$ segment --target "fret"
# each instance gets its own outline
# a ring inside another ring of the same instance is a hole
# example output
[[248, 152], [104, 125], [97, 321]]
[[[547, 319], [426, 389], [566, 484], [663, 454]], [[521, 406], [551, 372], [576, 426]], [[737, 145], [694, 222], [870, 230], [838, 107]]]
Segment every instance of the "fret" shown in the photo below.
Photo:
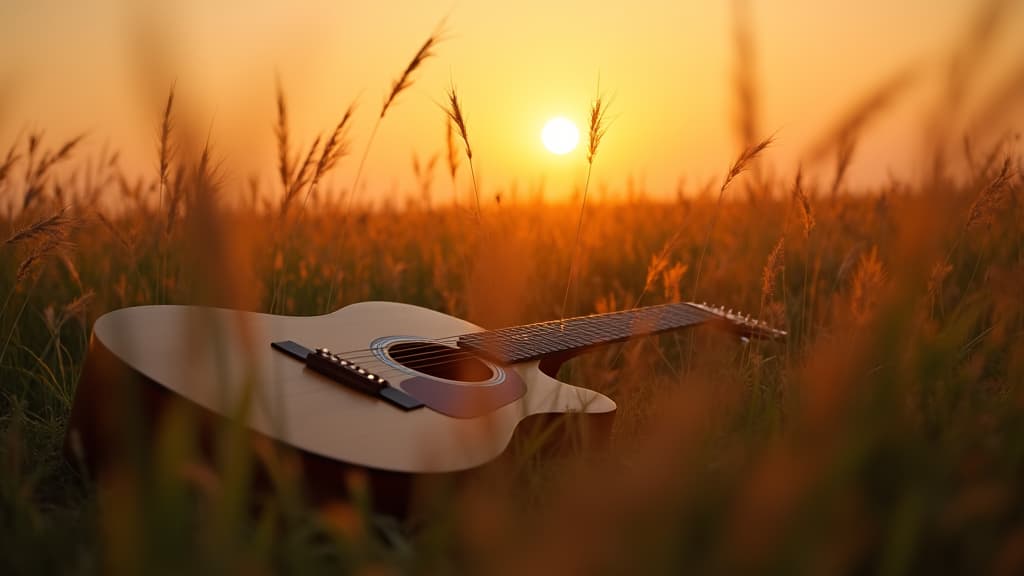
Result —
[[476, 352], [493, 360], [504, 363], [515, 363], [567, 352], [571, 353], [595, 346], [621, 341], [637, 336], [658, 333], [706, 322], [715, 315], [684, 303], [675, 303], [623, 311], [510, 327], [464, 335], [459, 338], [459, 346]]

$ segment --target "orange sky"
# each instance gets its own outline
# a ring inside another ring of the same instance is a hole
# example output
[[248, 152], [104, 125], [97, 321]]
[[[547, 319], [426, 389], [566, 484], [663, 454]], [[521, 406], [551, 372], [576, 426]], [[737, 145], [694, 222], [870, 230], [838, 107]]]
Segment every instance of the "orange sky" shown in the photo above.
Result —
[[[385, 119], [369, 156], [364, 177], [369, 195], [412, 189], [411, 157], [444, 152], [444, 117], [438, 105], [451, 78], [458, 85], [482, 183], [488, 194], [515, 181], [522, 195], [543, 182], [550, 200], [581, 183], [586, 159], [582, 150], [559, 158], [543, 150], [538, 135], [548, 117], [564, 114], [583, 125], [599, 74], [603, 91], [613, 98], [612, 123], [595, 163], [595, 180], [621, 192], [630, 178], [653, 195], [672, 195], [680, 178], [694, 186], [721, 175], [737, 152], [733, 111], [731, 2], [647, 0], [613, 3], [572, 0], [469, 1], [253, 2], [244, 0], [155, 2], [148, 9], [128, 0], [6, 0], [0, 6], [0, 145], [6, 147], [20, 131], [41, 127], [56, 140], [86, 130], [94, 147], [106, 142], [118, 149], [128, 170], [154, 170], [158, 111], [170, 82], [176, 78], [184, 125], [211, 132], [229, 183], [242, 183], [255, 172], [268, 190], [273, 184], [274, 75], [278, 72], [286, 89], [296, 139], [308, 143], [317, 132], [329, 130], [353, 98], [361, 103], [352, 135], [354, 154], [343, 161], [330, 181], [348, 187], [387, 88], [438, 21], [447, 14], [447, 38]], [[829, 1], [813, 0], [752, 0], [762, 132], [778, 135], [769, 159], [789, 174], [803, 155], [865, 92], [908, 64], [919, 71], [914, 87], [871, 128], [858, 148], [850, 176], [858, 184], [884, 181], [890, 171], [908, 178], [921, 171], [920, 141], [926, 112], [936, 106], [951, 53], [968, 31], [978, 0]], [[969, 90], [963, 115], [949, 120], [958, 133], [1009, 77], [1023, 74], [1024, 3], [1011, 0], [1007, 4], [989, 52]], [[1001, 122], [1020, 130], [1024, 98], [1017, 97]], [[438, 166], [434, 198], [448, 199], [450, 191], [446, 173]]]

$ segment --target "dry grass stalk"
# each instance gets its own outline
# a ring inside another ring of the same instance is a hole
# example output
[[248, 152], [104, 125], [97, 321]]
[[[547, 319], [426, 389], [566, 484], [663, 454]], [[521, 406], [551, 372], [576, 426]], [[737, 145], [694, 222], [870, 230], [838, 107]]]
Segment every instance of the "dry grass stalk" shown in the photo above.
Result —
[[37, 264], [47, 257], [59, 253], [73, 245], [68, 239], [66, 229], [63, 233], [49, 235], [42, 238], [42, 241], [33, 246], [26, 258], [21, 261], [17, 270], [15, 283], [18, 284], [34, 272]]
[[[277, 121], [275, 128], [276, 145], [278, 156], [278, 172], [283, 191], [287, 192], [291, 187], [291, 179], [294, 168], [294, 162], [291, 157], [287, 116], [287, 106], [284, 93], [279, 76], [275, 84], [276, 91]], [[282, 213], [285, 207], [282, 206]]]
[[175, 223], [179, 215], [184, 191], [185, 169], [184, 165], [179, 165], [176, 171], [175, 177], [169, 181], [169, 196], [167, 210], [167, 216], [165, 230], [165, 235], [169, 234]]
[[[657, 254], [653, 255], [647, 269], [644, 287], [633, 306], [633, 308], [638, 307], [646, 294], [654, 286], [660, 277], [665, 284], [666, 294], [670, 282], [665, 276], [668, 272], [672, 252], [678, 243], [680, 238], [680, 233], [677, 231], [664, 243], [661, 249]], [[673, 271], [681, 265], [683, 270], [675, 272], [680, 278], [688, 266], [677, 264], [673, 267]]]
[[676, 262], [673, 266], [664, 271], [662, 276], [664, 297], [667, 302], [678, 302], [682, 300], [681, 291], [681, 282], [688, 268], [687, 264]]
[[303, 209], [306, 205], [310, 197], [314, 194], [321, 179], [336, 166], [338, 161], [349, 153], [349, 126], [355, 110], [355, 103], [351, 103], [346, 110], [342, 118], [336, 125], [324, 146], [311, 176], [309, 186], [303, 202]]
[[420, 47], [403, 72], [392, 84], [392, 88], [385, 100], [380, 111], [379, 118], [382, 119], [385, 115], [398, 96], [412, 85], [413, 81], [412, 77], [414, 73], [423, 63], [427, 59], [435, 55], [433, 51], [436, 46], [441, 40], [440, 32], [443, 26], [443, 21]]
[[857, 140], [864, 129], [895, 101], [897, 97], [908, 89], [916, 78], [913, 70], [905, 69], [894, 74], [876, 86], [855, 103], [811, 150], [808, 157], [813, 161], [820, 161], [832, 152]]
[[997, 88], [989, 94], [983, 105], [979, 106], [971, 132], [979, 133], [1012, 125], [1012, 115], [1016, 105], [1024, 99], [1024, 62], [1014, 70], [1008, 74]]
[[85, 314], [89, 312], [89, 305], [96, 296], [96, 293], [91, 290], [87, 290], [79, 296], [65, 305], [65, 316], [72, 318], [85, 319]]
[[60, 210], [56, 213], [50, 216], [39, 220], [17, 231], [3, 243], [5, 246], [14, 244], [59, 236], [65, 235], [66, 231], [76, 220], [66, 215], [67, 209], [66, 207]]
[[445, 111], [449, 121], [449, 125], [455, 127], [464, 144], [464, 148], [470, 169], [473, 186], [476, 205], [476, 217], [479, 222], [481, 215], [480, 195], [476, 180], [473, 162], [473, 155], [467, 131], [466, 123], [454, 84], [452, 84], [447, 93], [448, 100]]
[[64, 316], [68, 318], [75, 318], [84, 325], [89, 306], [95, 298], [95, 292], [92, 290], [88, 290], [64, 306]]
[[195, 176], [193, 193], [203, 195], [194, 199], [197, 201], [207, 203], [212, 202], [220, 187], [218, 168], [212, 164], [211, 157], [210, 138], [208, 134], [195, 169]]
[[884, 267], [878, 256], [877, 246], [873, 246], [871, 251], [860, 257], [853, 279], [850, 307], [854, 320], [861, 324], [865, 323], [872, 317], [886, 280], [886, 275]]
[[171, 140], [171, 135], [173, 128], [172, 117], [172, 113], [175, 94], [175, 86], [173, 83], [169, 91], [160, 126], [159, 151], [159, 207], [161, 211], [163, 210], [164, 198], [167, 188], [168, 180], [170, 173], [170, 168], [173, 158], [175, 152]]
[[465, 120], [455, 86], [451, 85], [447, 93], [448, 102], [445, 111], [451, 124], [455, 126], [464, 144], [464, 148], [467, 159], [472, 160], [473, 155], [468, 136]]
[[927, 294], [930, 306], [933, 307], [940, 302], [942, 294], [942, 288], [947, 277], [953, 271], [953, 266], [946, 261], [942, 261], [934, 264], [930, 273], [927, 285]]
[[368, 155], [374, 141], [380, 125], [387, 112], [400, 94], [413, 85], [413, 74], [429, 58], [435, 55], [434, 50], [442, 39], [441, 35], [444, 25], [443, 20], [426, 40], [410, 61], [403, 72], [392, 84], [391, 90], [385, 99], [379, 114], [372, 129], [356, 172], [352, 187], [349, 193], [347, 205], [350, 207], [358, 188]]
[[0, 190], [1, 192], [6, 181], [13, 168], [20, 158], [20, 155], [16, 153], [17, 143], [15, 142], [9, 147], [2, 163], [0, 163]]
[[748, 0], [733, 0], [733, 24], [736, 62], [735, 75], [735, 83], [737, 130], [741, 146], [748, 147], [753, 144], [759, 131], [757, 106], [758, 96], [755, 73], [756, 69], [756, 61], [749, 2]]
[[95, 211], [94, 214], [100, 222], [111, 234], [117, 241], [128, 253], [132, 253], [134, 250], [134, 242], [130, 241], [101, 211]]
[[59, 257], [69, 275], [80, 290], [84, 290], [84, 286], [77, 268], [74, 262], [66, 251], [59, 252]]
[[994, 220], [996, 214], [1008, 197], [1007, 192], [1008, 186], [1013, 177], [1011, 173], [1011, 162], [1008, 156], [1004, 161], [1000, 170], [990, 182], [985, 186], [971, 205], [965, 227], [966, 230], [970, 230], [982, 224], [990, 225]]
[[607, 105], [599, 91], [598, 95], [592, 103], [589, 122], [589, 128], [588, 151], [587, 160], [589, 165], [592, 165], [595, 156], [602, 139], [606, 132], [607, 128], [606, 116], [607, 110]]
[[598, 79], [597, 94], [591, 104], [588, 135], [589, 135], [587, 155], [588, 168], [586, 180], [583, 192], [575, 237], [567, 283], [562, 305], [561, 318], [565, 318], [570, 292], [576, 273], [576, 262], [578, 254], [587, 199], [594, 161], [600, 144], [607, 130], [606, 116], [607, 112], [607, 106], [600, 91], [600, 82]]
[[342, 118], [337, 124], [326, 142], [314, 172], [313, 183], [334, 168], [339, 160], [349, 153], [348, 129], [355, 110], [354, 102], [346, 110]]
[[830, 194], [834, 199], [839, 191], [853, 157], [857, 143], [857, 138], [855, 134], [851, 134], [843, 137], [842, 141], [838, 145], [836, 151], [836, 168], [831, 189]]
[[750, 167], [750, 166], [760, 155], [764, 150], [772, 144], [774, 140], [774, 135], [769, 137], [757, 143], [747, 147], [743, 151], [734, 162], [726, 176], [720, 188], [719, 201], [720, 202], [726, 190], [734, 179]]
[[318, 135], [314, 140], [303, 160], [291, 177], [291, 181], [289, 186], [286, 190], [281, 203], [280, 212], [282, 217], [286, 214], [293, 200], [309, 181], [316, 164], [316, 157], [320, 142], [321, 136]]
[[446, 122], [446, 138], [447, 160], [449, 173], [453, 188], [453, 198], [457, 199], [457, 194], [454, 193], [456, 189], [456, 178], [459, 165], [459, 159], [455, 143], [455, 131], [453, 127], [453, 122], [449, 116]]
[[762, 308], [768, 303], [772, 301], [775, 295], [775, 289], [778, 278], [783, 271], [785, 266], [785, 247], [784, 243], [785, 237], [781, 236], [769, 254], [767, 261], [762, 274]]
[[719, 215], [724, 194], [734, 179], [744, 172], [752, 162], [756, 160], [764, 150], [770, 146], [774, 140], [774, 136], [770, 136], [761, 141], [744, 149], [731, 166], [720, 187], [719, 193], [711, 223], [710, 222], [696, 272], [693, 290], [691, 296], [691, 300], [696, 300], [702, 268]]
[[41, 142], [42, 134], [36, 133], [29, 136], [29, 159], [26, 169], [25, 184], [26, 188], [23, 197], [22, 210], [26, 210], [42, 196], [50, 171], [57, 165], [69, 159], [75, 149], [84, 138], [84, 133], [68, 140], [55, 152], [48, 150], [37, 160], [35, 154]]
[[816, 223], [813, 210], [811, 203], [802, 186], [802, 168], [797, 173], [792, 194], [794, 202], [799, 211], [805, 239], [808, 238]]
[[421, 161], [418, 155], [414, 152], [412, 156], [412, 167], [418, 190], [424, 205], [429, 208], [431, 205], [432, 189], [434, 178], [434, 174], [439, 157], [435, 152], [425, 163]]
[[1004, 16], [1013, 3], [1011, 0], [989, 0], [985, 2], [979, 2], [973, 19], [969, 21], [969, 25], [960, 44], [954, 51], [950, 60], [946, 83], [945, 101], [936, 111], [935, 125], [939, 138], [946, 133], [944, 126], [948, 125], [949, 116], [960, 112], [968, 89], [975, 84], [975, 80], [987, 55], [996, 43], [999, 28], [1004, 22]]

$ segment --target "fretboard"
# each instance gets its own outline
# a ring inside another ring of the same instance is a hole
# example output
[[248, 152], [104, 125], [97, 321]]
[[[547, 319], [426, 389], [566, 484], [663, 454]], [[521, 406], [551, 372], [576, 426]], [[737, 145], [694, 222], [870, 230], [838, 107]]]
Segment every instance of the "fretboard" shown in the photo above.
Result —
[[635, 337], [670, 331], [700, 324], [713, 319], [715, 315], [685, 303], [675, 303], [640, 308], [618, 312], [606, 313], [504, 328], [464, 335], [459, 338], [458, 347], [471, 350], [491, 360], [506, 364], [539, 359], [550, 356], [573, 354], [585, 349], [626, 340]]

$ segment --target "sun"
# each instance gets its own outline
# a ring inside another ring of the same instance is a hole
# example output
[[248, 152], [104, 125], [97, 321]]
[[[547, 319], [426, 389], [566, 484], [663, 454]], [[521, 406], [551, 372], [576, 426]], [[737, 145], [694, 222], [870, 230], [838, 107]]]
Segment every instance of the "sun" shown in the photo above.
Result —
[[579, 132], [575, 124], [567, 118], [559, 116], [551, 119], [544, 126], [541, 133], [541, 139], [545, 147], [551, 152], [558, 155], [563, 155], [568, 153], [575, 149], [579, 140]]

